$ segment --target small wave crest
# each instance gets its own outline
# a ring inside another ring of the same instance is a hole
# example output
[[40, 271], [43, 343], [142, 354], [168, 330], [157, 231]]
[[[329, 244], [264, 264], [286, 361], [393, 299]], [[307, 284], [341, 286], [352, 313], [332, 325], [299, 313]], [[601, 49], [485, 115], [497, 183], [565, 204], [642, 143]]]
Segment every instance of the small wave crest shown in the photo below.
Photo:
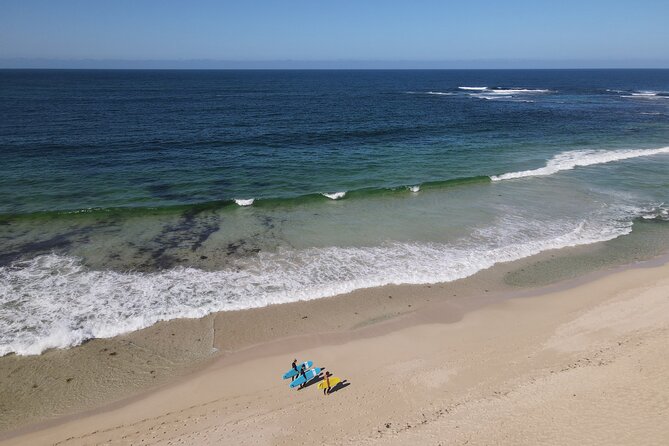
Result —
[[535, 89], [513, 88], [501, 88], [497, 89], [492, 89], [489, 91], [493, 94], [504, 95], [529, 94], [535, 94], [548, 93], [551, 91], [547, 89]]
[[250, 206], [254, 203], [255, 199], [251, 198], [252, 199], [234, 199], [234, 201], [237, 205], [242, 206]]
[[459, 90], [482, 92], [481, 93], [504, 95], [525, 94], [548, 93], [552, 91], [548, 89], [539, 89], [519, 88], [513, 87], [515, 88], [497, 87], [499, 88], [481, 87], [477, 87], [461, 86], [457, 88], [461, 89]]
[[330, 199], [335, 200], [341, 199], [345, 197], [347, 192], [345, 191], [340, 191], [342, 192], [326, 193], [322, 193], [322, 195]]
[[561, 171], [574, 169], [574, 168], [608, 163], [618, 161], [640, 157], [664, 154], [669, 154], [669, 147], [661, 147], [663, 148], [650, 149], [610, 150], [580, 150], [564, 152], [556, 155], [547, 162], [546, 166], [536, 169], [507, 173], [499, 175], [494, 175], [489, 178], [493, 181], [497, 181], [527, 177], [551, 175]]
[[465, 88], [476, 91], [467, 94], [473, 98], [488, 100], [497, 100], [515, 102], [533, 103], [534, 101], [527, 98], [539, 94], [551, 93], [553, 91], [546, 89], [509, 88], [467, 87], [458, 87], [461, 88]]
[[505, 97], [499, 96], [483, 94], [471, 94], [468, 96], [475, 98], [487, 100], [495, 100], [506, 99]]
[[416, 193], [420, 191], [420, 185], [414, 185], [412, 186], [407, 186], [408, 190], [414, 193]]
[[621, 91], [618, 93], [622, 93], [620, 97], [622, 98], [637, 99], [647, 99], [651, 100], [664, 99], [669, 99], [669, 92], [664, 91], [644, 90], [638, 90], [634, 91]]
[[431, 95], [446, 96], [450, 96], [456, 94], [452, 92], [432, 91], [406, 91], [405, 94], [418, 95]]

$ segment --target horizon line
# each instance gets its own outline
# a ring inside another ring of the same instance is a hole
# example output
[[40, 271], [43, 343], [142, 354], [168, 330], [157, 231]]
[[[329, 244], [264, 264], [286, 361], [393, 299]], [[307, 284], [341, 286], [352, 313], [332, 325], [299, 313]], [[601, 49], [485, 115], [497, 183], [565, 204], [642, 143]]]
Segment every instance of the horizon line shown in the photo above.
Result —
[[187, 59], [112, 59], [76, 58], [64, 59], [40, 58], [0, 58], [0, 69], [128, 69], [203, 70], [235, 70], [310, 69], [317, 70], [330, 69], [334, 70], [361, 69], [371, 70], [378, 69], [410, 70], [425, 69], [443, 70], [474, 69], [669, 69], [669, 60], [651, 59], [505, 59], [401, 60], [371, 60], [349, 59], [310, 60], [288, 59], [257, 60]]

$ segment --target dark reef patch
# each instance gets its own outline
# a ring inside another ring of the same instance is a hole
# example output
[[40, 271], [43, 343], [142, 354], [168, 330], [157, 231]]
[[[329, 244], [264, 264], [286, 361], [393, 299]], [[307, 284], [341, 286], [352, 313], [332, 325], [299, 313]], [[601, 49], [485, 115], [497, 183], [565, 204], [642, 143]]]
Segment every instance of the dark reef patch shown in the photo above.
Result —
[[187, 259], [183, 259], [183, 254], [175, 251], [184, 250], [194, 252], [198, 251], [210, 236], [220, 229], [221, 218], [219, 213], [204, 209], [196, 208], [189, 208], [182, 212], [176, 222], [164, 226], [160, 233], [147, 244], [138, 248], [138, 253], [149, 257], [139, 267], [143, 269], [161, 269], [170, 268], [183, 263]]

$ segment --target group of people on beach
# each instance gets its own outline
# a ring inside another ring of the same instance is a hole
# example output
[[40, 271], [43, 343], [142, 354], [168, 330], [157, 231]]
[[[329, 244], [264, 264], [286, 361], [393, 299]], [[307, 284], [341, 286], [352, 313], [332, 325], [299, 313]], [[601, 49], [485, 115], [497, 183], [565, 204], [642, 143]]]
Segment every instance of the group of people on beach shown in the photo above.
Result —
[[[307, 382], [306, 373], [307, 369], [305, 365], [306, 364], [302, 364], [298, 371], [297, 363], [297, 359], [294, 359], [292, 363], [292, 369], [299, 373], [297, 375], [293, 376], [292, 380], [298, 379], [299, 377], [303, 377], [304, 381], [299, 387], [300, 389], [304, 387]], [[328, 371], [326, 371], [324, 379], [326, 386], [323, 390], [323, 394], [326, 395], [330, 393], [332, 387], [330, 384], [330, 377], [333, 375]]]

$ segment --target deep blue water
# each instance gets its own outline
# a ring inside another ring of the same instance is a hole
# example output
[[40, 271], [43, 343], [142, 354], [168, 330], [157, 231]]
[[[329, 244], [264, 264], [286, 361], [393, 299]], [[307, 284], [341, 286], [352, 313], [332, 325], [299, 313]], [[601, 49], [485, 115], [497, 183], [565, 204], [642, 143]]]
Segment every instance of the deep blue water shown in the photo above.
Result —
[[497, 264], [555, 249], [599, 243], [598, 257], [580, 257], [542, 271], [550, 279], [618, 262], [655, 256], [669, 248], [669, 70], [256, 71], [112, 71], [0, 70], [0, 353], [35, 354], [52, 347], [68, 347], [93, 337], [106, 337], [145, 327], [161, 320], [317, 298], [384, 284], [449, 282]]
[[[353, 190], [368, 187], [391, 187], [463, 177], [492, 175], [541, 165], [550, 155], [571, 149], [663, 146], [668, 139], [669, 70], [309, 71], [98, 71], [0, 70], [0, 157], [0, 213], [138, 206], [160, 206], [241, 198], [294, 197], [312, 193]], [[466, 86], [549, 91], [505, 95], [457, 88]], [[656, 96], [623, 97], [648, 91]]]

